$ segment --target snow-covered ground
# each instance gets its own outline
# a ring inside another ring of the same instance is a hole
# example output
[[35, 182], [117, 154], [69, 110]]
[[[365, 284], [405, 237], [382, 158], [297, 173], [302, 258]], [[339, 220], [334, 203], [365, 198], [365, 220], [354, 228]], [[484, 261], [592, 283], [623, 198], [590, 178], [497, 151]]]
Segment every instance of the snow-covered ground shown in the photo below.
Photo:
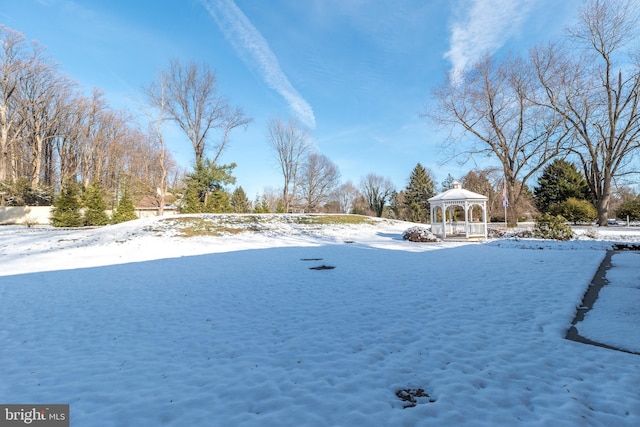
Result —
[[[584, 294], [612, 241], [640, 241], [640, 232], [621, 228], [601, 229], [573, 242], [504, 239], [473, 243], [411, 243], [400, 238], [411, 223], [383, 221], [375, 225], [305, 226], [278, 220], [258, 231], [215, 237], [177, 237], [171, 221], [149, 219], [96, 229], [64, 230], [10, 226], [0, 228], [0, 403], [70, 403], [72, 426], [631, 426], [640, 425], [640, 356], [578, 343], [564, 338]], [[640, 352], [640, 266], [638, 253], [615, 254], [601, 298], [577, 327], [582, 336]], [[416, 395], [413, 408], [396, 395]]]

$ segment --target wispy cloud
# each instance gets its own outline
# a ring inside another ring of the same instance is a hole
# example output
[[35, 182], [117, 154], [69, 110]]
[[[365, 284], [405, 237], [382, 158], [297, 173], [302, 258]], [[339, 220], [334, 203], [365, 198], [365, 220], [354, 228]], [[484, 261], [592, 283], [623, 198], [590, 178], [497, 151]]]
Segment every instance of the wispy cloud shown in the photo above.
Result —
[[527, 0], [466, 0], [455, 4], [462, 6], [459, 10], [464, 12], [455, 18], [451, 24], [450, 47], [445, 56], [452, 64], [451, 74], [454, 78], [470, 66], [486, 53], [492, 53], [502, 47], [509, 38], [517, 34], [530, 11], [534, 2]]
[[316, 123], [312, 107], [293, 86], [281, 68], [277, 58], [262, 35], [236, 5], [232, 0], [199, 0], [204, 6], [243, 60], [248, 66], [257, 68], [267, 84], [285, 98], [290, 108], [300, 121], [310, 128], [315, 128]]

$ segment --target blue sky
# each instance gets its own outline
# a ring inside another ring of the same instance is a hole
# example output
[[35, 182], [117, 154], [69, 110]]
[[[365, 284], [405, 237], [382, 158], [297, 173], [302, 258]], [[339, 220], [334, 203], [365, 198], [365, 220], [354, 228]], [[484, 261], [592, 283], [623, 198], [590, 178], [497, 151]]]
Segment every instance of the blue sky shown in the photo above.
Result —
[[[222, 162], [236, 162], [235, 176], [251, 200], [266, 187], [279, 188], [282, 180], [266, 138], [267, 124], [273, 117], [295, 117], [310, 128], [316, 148], [339, 166], [343, 181], [351, 180], [357, 185], [368, 172], [390, 178], [398, 190], [405, 187], [410, 173], [418, 162], [431, 170], [438, 184], [450, 174], [458, 179], [474, 166], [470, 164], [462, 166], [452, 161], [443, 164], [442, 139], [434, 125], [419, 115], [431, 102], [430, 93], [453, 69], [464, 69], [485, 52], [524, 52], [531, 46], [562, 34], [563, 29], [575, 16], [581, 1], [533, 0], [82, 0], [0, 0], [0, 22], [45, 46], [49, 55], [88, 93], [95, 87], [102, 89], [113, 108], [125, 108], [141, 116], [141, 87], [150, 83], [171, 59], [204, 61], [217, 71], [219, 90], [254, 119], [247, 129], [234, 131], [229, 149], [223, 155]], [[170, 149], [180, 164], [187, 168], [194, 157], [191, 145], [179, 132], [170, 131]]]

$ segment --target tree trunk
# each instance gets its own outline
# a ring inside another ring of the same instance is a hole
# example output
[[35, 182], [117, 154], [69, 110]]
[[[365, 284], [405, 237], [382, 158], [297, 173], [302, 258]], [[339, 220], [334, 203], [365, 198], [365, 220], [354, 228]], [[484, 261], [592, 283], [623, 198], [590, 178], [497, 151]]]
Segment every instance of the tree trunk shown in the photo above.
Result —
[[598, 195], [597, 200], [596, 206], [598, 215], [598, 226], [607, 226], [609, 217], [609, 205], [611, 193], [611, 175], [609, 171], [605, 169], [601, 190], [601, 194]]

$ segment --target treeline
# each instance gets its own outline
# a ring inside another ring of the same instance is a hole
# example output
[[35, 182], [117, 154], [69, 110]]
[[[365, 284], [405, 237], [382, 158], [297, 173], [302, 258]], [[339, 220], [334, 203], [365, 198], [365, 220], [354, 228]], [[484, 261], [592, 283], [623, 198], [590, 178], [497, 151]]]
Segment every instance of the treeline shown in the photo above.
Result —
[[105, 197], [113, 208], [122, 185], [127, 185], [138, 193], [156, 194], [156, 189], [161, 187], [161, 162], [174, 173], [173, 179], [177, 178], [175, 164], [168, 153], [161, 153], [153, 133], [139, 127], [128, 112], [111, 108], [100, 91], [96, 88], [88, 97], [75, 82], [65, 75], [37, 43], [27, 42], [23, 34], [0, 25], [0, 192], [2, 204], [51, 205], [54, 195], [68, 183], [80, 183], [84, 189], [93, 183], [103, 189]]
[[[61, 73], [39, 45], [26, 42], [23, 35], [0, 25], [0, 201], [4, 204], [50, 205], [66, 187], [79, 185], [81, 198], [90, 186], [100, 189], [109, 208], [115, 207], [125, 191], [137, 202], [143, 196], [152, 200], [160, 215], [167, 202], [178, 206], [182, 212], [335, 212], [358, 213], [424, 222], [428, 219], [428, 198], [447, 186], [436, 187], [430, 174], [421, 166], [412, 171], [406, 188], [397, 190], [389, 179], [373, 173], [362, 177], [360, 183], [341, 182], [338, 167], [314, 147], [309, 130], [296, 121], [275, 118], [268, 124], [267, 137], [282, 174], [282, 186], [249, 200], [233, 175], [234, 164], [219, 163], [235, 129], [248, 126], [252, 119], [219, 92], [215, 74], [207, 64], [170, 62], [142, 92], [148, 108], [146, 124], [142, 125], [127, 112], [111, 108], [97, 88], [88, 96], [68, 77]], [[533, 49], [525, 56], [486, 56], [467, 70], [454, 70], [434, 93], [437, 106], [424, 114], [452, 130], [448, 146], [454, 156], [494, 158], [501, 168], [474, 171], [459, 179], [467, 189], [489, 196], [489, 218], [503, 218], [502, 192], [507, 193], [509, 224], [542, 213], [561, 214], [567, 219], [593, 216], [594, 207], [599, 225], [605, 225], [612, 215], [626, 216], [636, 195], [619, 184], [637, 175], [637, 155], [640, 149], [640, 66], [635, 58], [640, 13], [630, 0], [586, 0], [576, 22], [564, 38]], [[531, 181], [545, 176], [547, 166], [566, 168], [559, 160], [568, 162], [583, 179], [585, 190], [561, 200], [544, 201], [549, 183]], [[192, 171], [179, 171], [165, 145], [165, 125], [172, 122], [190, 142], [195, 153]]]

